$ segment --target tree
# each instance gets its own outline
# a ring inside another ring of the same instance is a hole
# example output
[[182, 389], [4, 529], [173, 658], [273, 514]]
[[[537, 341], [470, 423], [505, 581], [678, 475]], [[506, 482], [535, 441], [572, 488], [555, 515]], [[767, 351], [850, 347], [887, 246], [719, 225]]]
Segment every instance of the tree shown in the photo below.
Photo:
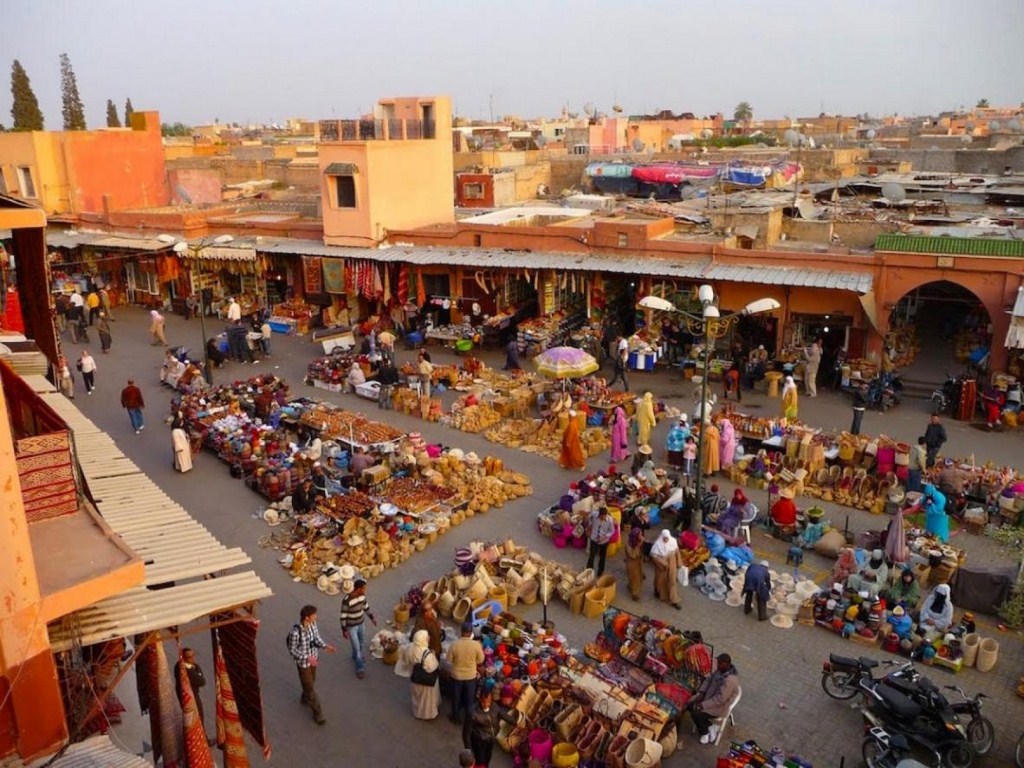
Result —
[[168, 123], [161, 123], [161, 130], [162, 136], [169, 137], [173, 137], [192, 136], [192, 128], [180, 122], [176, 122], [172, 124]]
[[77, 80], [68, 55], [63, 52], [60, 57], [63, 126], [65, 130], [86, 130], [84, 108], [77, 85]]
[[44, 119], [36, 97], [32, 89], [29, 77], [19, 61], [15, 59], [12, 65], [11, 78], [12, 106], [11, 113], [13, 120], [12, 131], [26, 131], [43, 130], [44, 124]]
[[983, 98], [979, 100], [976, 105], [976, 108], [989, 108], [990, 104], [988, 98]]
[[115, 106], [112, 100], [108, 99], [106, 107], [106, 121], [107, 127], [117, 128], [121, 127], [121, 122]]
[[124, 127], [131, 128], [131, 118], [134, 112], [134, 111], [130, 97], [126, 101], [124, 109]]
[[752, 119], [753, 115], [753, 111], [751, 105], [746, 101], [741, 101], [736, 107], [733, 114], [735, 120], [746, 123]]

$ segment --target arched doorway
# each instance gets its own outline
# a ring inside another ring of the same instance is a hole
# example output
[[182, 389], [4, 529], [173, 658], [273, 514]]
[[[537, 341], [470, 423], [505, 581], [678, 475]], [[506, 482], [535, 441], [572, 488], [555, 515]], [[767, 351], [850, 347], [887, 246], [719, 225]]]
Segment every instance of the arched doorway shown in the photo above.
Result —
[[971, 290], [947, 280], [926, 283], [906, 293], [897, 303], [890, 315], [889, 331], [886, 335], [886, 348], [895, 348], [898, 358], [912, 355], [913, 359], [905, 367], [905, 377], [921, 382], [940, 383], [945, 380], [945, 375], [963, 371], [972, 364], [985, 363], [992, 343], [992, 319], [985, 305]]

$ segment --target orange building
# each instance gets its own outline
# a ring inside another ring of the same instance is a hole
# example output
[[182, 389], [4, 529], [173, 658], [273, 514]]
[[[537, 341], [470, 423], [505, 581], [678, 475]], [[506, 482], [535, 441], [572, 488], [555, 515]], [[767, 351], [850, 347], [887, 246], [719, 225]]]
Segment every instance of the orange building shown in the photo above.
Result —
[[50, 131], [10, 132], [0, 134], [0, 193], [19, 197], [37, 204], [50, 216], [75, 217], [124, 209], [167, 205], [170, 199], [165, 169], [159, 114], [155, 111], [133, 113], [131, 128], [81, 131]]
[[392, 230], [454, 221], [453, 189], [452, 120], [450, 98], [438, 96], [383, 99], [378, 102], [372, 116], [355, 120], [329, 120], [320, 122], [319, 160], [321, 173], [322, 211], [325, 243], [329, 245], [372, 246], [381, 243]]

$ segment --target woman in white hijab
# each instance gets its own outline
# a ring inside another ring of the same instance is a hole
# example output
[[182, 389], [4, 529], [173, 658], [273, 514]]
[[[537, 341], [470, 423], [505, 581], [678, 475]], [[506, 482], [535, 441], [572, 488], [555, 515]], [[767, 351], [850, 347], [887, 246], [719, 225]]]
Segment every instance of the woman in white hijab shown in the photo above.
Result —
[[798, 409], [798, 392], [793, 376], [786, 376], [781, 397], [782, 414], [786, 419], [793, 420], [797, 419]]
[[411, 691], [412, 713], [416, 719], [432, 720], [438, 716], [440, 695], [436, 675], [439, 665], [437, 657], [429, 648], [429, 636], [427, 630], [420, 630], [414, 633], [412, 641], [405, 649], [405, 664], [411, 668], [421, 665], [424, 672], [435, 676], [434, 682], [429, 685], [421, 684], [416, 682], [416, 672], [413, 668], [411, 682]]
[[663, 530], [657, 540], [652, 546], [650, 555], [655, 567], [655, 595], [662, 600], [671, 604], [677, 609], [681, 608], [678, 592], [677, 575], [681, 560], [678, 543], [669, 530]]
[[653, 460], [647, 460], [637, 474], [639, 478], [650, 488], [656, 488], [660, 486], [660, 481], [656, 474]]
[[361, 385], [366, 383], [366, 379], [365, 374], [358, 362], [353, 362], [349, 370], [347, 377], [347, 381], [351, 392], [356, 392], [356, 388]]

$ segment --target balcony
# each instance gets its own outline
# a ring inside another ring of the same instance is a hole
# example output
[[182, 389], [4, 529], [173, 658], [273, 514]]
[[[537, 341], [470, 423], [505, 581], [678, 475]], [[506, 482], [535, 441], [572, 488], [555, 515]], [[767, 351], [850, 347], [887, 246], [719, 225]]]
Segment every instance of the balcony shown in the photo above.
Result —
[[419, 120], [391, 118], [385, 119], [335, 120], [319, 120], [320, 142], [346, 142], [436, 139], [436, 128], [434, 120]]

